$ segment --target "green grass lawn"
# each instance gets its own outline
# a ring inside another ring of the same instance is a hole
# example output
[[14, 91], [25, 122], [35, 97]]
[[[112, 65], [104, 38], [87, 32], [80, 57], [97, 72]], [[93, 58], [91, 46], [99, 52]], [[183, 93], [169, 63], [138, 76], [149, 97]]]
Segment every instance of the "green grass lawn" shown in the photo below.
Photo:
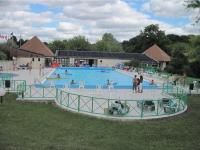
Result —
[[90, 117], [74, 113], [68, 112], [56, 107], [52, 104], [23, 102], [19, 102], [15, 100], [15, 95], [7, 94], [4, 99], [4, 103], [0, 105], [0, 150], [42, 150], [44, 149], [49, 150], [54, 150], [58, 149], [62, 150], [113, 150], [128, 150], [130, 149], [141, 150], [200, 150], [200, 96], [193, 96], [189, 98], [189, 108], [187, 112], [178, 116], [165, 119], [142, 121], [120, 122], [122, 121], [111, 121], [100, 119]]

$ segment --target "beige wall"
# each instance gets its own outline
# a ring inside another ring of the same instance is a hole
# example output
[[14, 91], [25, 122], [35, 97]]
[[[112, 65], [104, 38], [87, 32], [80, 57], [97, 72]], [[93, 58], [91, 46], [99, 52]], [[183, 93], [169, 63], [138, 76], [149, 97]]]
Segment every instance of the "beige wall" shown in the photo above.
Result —
[[0, 66], [2, 66], [4, 71], [13, 70], [13, 61], [5, 60], [1, 60], [0, 62]]
[[[97, 60], [97, 66], [100, 67], [112, 67], [120, 63], [122, 63], [130, 61], [131, 60], [127, 60], [113, 59], [105, 59], [91, 58], [72, 58], [71, 56], [70, 60], [70, 64], [74, 64], [74, 60], [77, 59], [92, 59]], [[102, 63], [100, 62], [102, 59]]]
[[[127, 62], [131, 60], [126, 60], [114, 59], [98, 59], [97, 66], [100, 67], [111, 67], [117, 65], [117, 64]], [[102, 64], [100, 61], [102, 60]]]
[[33, 62], [32, 59], [33, 58], [17, 58], [17, 67], [22, 64], [26, 64], [31, 62], [32, 60], [32, 68], [35, 69], [39, 69], [40, 65], [40, 63], [43, 67], [45, 63], [45, 58], [40, 58], [40, 61], [38, 61], [38, 58], [40, 57], [36, 57], [35, 57]]
[[166, 62], [162, 62], [160, 67], [162, 71], [163, 70], [166, 68]]

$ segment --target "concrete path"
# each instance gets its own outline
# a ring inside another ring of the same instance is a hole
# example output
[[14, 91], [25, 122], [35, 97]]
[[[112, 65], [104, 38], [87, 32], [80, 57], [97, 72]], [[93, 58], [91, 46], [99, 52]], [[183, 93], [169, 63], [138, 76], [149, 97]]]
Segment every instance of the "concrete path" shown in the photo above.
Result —
[[37, 79], [41, 80], [45, 78], [53, 69], [51, 68], [44, 68], [46, 69], [42, 69], [41, 74], [41, 75], [40, 77], [39, 70], [40, 69], [32, 69], [31, 72], [28, 70], [23, 70], [9, 71], [6, 73], [11, 73], [15, 74], [14, 78], [12, 79], [17, 80], [26, 80], [27, 85], [35, 84], [34, 83], [34, 82], [36, 79], [39, 80]]
[[123, 100], [158, 100], [164, 98], [169, 98], [170, 96], [163, 93], [162, 92], [161, 90], [144, 90], [143, 93], [136, 93], [129, 89], [110, 89], [112, 90], [104, 89], [63, 89], [66, 91], [72, 93], [74, 93], [82, 95], [95, 97], [100, 98], [120, 99]]

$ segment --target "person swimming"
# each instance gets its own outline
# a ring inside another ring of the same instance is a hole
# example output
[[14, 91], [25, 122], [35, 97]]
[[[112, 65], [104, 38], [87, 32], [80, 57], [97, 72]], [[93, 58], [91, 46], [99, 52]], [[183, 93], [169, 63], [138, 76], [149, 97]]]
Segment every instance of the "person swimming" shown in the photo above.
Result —
[[70, 83], [71, 84], [76, 84], [74, 80], [72, 79]]
[[65, 74], [68, 74], [67, 68], [65, 71]]
[[107, 85], [110, 85], [111, 83], [109, 79], [107, 79]]
[[150, 84], [153, 85], [154, 84], [154, 80], [152, 79]]
[[58, 75], [57, 73], [57, 78], [61, 79], [59, 78], [61, 78], [59, 73]]

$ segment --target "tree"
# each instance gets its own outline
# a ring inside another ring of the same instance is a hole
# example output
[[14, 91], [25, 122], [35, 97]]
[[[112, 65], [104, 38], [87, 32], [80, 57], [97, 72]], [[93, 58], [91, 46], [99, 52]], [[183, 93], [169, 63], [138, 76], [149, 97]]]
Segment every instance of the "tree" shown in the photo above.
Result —
[[186, 55], [184, 56], [188, 56], [188, 52], [190, 48], [190, 47], [189, 43], [177, 42], [172, 44], [171, 44], [167, 46], [168, 48], [169, 50], [170, 48], [170, 55], [173, 55], [173, 52], [177, 50], [184, 54]]
[[0, 60], [4, 60], [8, 58], [7, 57], [6, 54], [2, 51], [0, 51]]
[[64, 50], [65, 49], [65, 45], [63, 41], [57, 40], [54, 41], [49, 43], [48, 46], [54, 53], [56, 50]]
[[10, 48], [7, 43], [1, 43], [0, 46], [0, 60], [4, 60], [9, 58], [10, 54]]
[[189, 75], [195, 77], [200, 78], [200, 60], [196, 60], [198, 61], [195, 61], [191, 63], [190, 64], [191, 71]]
[[20, 38], [17, 42], [18, 47], [19, 47], [28, 41], [26, 40], [25, 40], [21, 38], [21, 40]]
[[90, 44], [87, 39], [83, 36], [76, 36], [72, 38], [67, 40], [66, 39], [64, 40], [56, 40], [52, 42], [49, 43], [48, 46], [54, 53], [57, 50], [79, 50], [81, 51], [90, 50]]
[[187, 54], [190, 62], [199, 61], [200, 61], [200, 36], [199, 35], [195, 36], [191, 36], [189, 40], [191, 42], [189, 43], [190, 45], [187, 51]]
[[169, 66], [167, 66], [166, 70], [172, 73], [181, 74], [182, 74], [187, 71], [188, 61], [187, 57], [178, 49], [175, 49], [172, 53], [172, 59], [170, 63], [169, 62]]
[[132, 38], [128, 41], [123, 41], [122, 43], [123, 49], [125, 52], [132, 53], [137, 52], [135, 53], [140, 52], [142, 52], [137, 48], [141, 46], [141, 44], [137, 43], [139, 40], [139, 36], [137, 36]]
[[143, 52], [150, 47], [155, 44], [156, 44], [168, 53], [169, 53], [167, 46], [169, 42], [168, 38], [166, 36], [164, 31], [159, 30], [159, 26], [155, 24], [148, 25], [150, 26], [145, 27], [143, 31], [141, 31], [139, 35], [131, 39], [127, 42], [123, 42], [123, 50], [124, 48], [126, 52], [136, 52], [140, 53]]
[[122, 50], [122, 46], [114, 37], [111, 33], [106, 33], [102, 36], [102, 40], [97, 41], [94, 47], [96, 51], [100, 51], [115, 52], [121, 52]]
[[199, 12], [196, 17], [196, 21], [194, 22], [198, 23], [200, 20], [200, 0], [187, 0], [186, 3], [187, 3], [186, 6], [187, 8], [192, 9], [198, 9], [199, 11]]
[[166, 36], [164, 31], [159, 30], [159, 26], [156, 24], [152, 24], [150, 25], [146, 27], [145, 27], [144, 31], [141, 32], [140, 37], [141, 35], [141, 39], [143, 43], [143, 44], [141, 48], [143, 51], [150, 47], [151, 46], [155, 44], [156, 44], [160, 47], [162, 48], [160, 49], [166, 50], [166, 46], [168, 43], [169, 42]]
[[84, 51], [89, 50], [90, 44], [87, 39], [83, 36], [76, 36], [68, 40], [68, 45], [71, 50], [77, 50]]
[[182, 35], [181, 36], [173, 34], [168, 34], [167, 37], [169, 40], [171, 44], [178, 42], [189, 43], [190, 36]]

